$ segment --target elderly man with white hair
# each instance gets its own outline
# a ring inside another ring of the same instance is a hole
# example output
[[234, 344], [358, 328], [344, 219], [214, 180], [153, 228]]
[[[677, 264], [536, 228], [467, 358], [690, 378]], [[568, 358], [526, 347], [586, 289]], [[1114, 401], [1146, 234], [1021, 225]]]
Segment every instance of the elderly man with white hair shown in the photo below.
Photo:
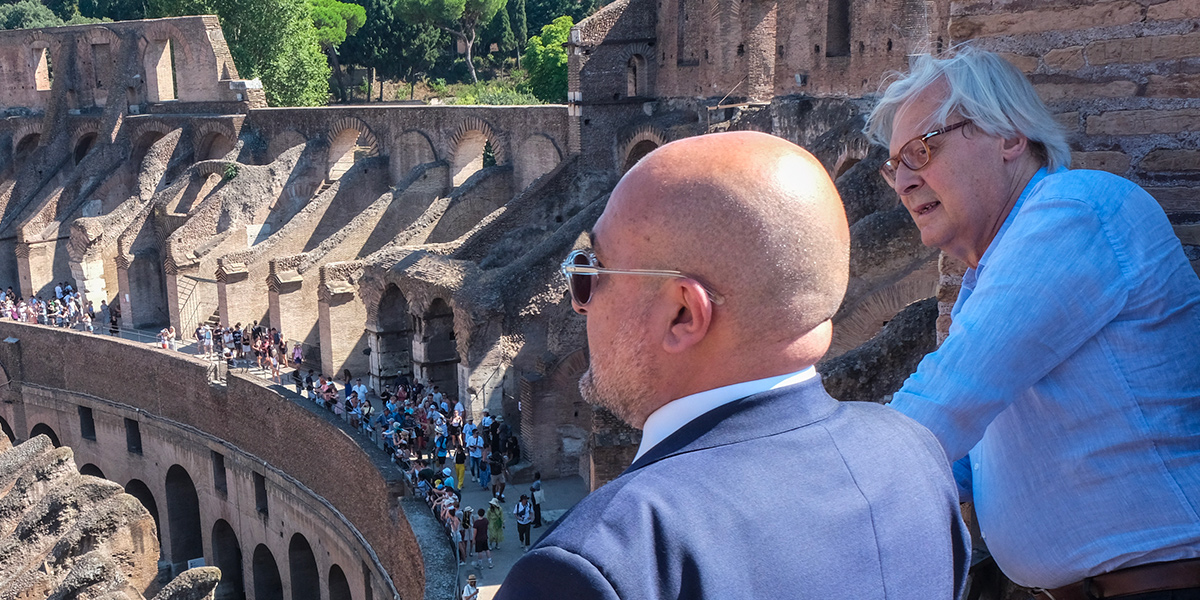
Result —
[[890, 404], [932, 430], [954, 465], [962, 499], [974, 501], [982, 536], [999, 567], [1017, 584], [1043, 589], [1039, 598], [1200, 598], [1200, 293], [1200, 283], [1159, 204], [1136, 184], [1110, 173], [1067, 169], [1071, 157], [1062, 130], [1022, 74], [995, 54], [966, 48], [942, 58], [917, 57], [910, 73], [891, 84], [870, 117], [866, 132], [893, 154], [881, 169], [921, 231], [922, 240], [968, 264], [946, 342], [923, 360]]

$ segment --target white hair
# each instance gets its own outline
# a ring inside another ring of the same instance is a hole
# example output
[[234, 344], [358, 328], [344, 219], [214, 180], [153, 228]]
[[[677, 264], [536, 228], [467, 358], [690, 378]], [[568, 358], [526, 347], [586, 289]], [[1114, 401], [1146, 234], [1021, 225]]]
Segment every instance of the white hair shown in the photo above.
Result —
[[1065, 133], [1019, 69], [994, 53], [962, 45], [942, 59], [926, 54], [915, 56], [908, 76], [896, 72], [897, 78], [886, 90], [869, 116], [864, 132], [872, 141], [889, 148], [894, 118], [900, 107], [933, 85], [943, 82], [950, 91], [930, 117], [933, 127], [944, 126], [952, 114], [960, 114], [985, 134], [1008, 138], [1021, 134], [1028, 139], [1033, 155], [1052, 171], [1069, 166], [1071, 159]]

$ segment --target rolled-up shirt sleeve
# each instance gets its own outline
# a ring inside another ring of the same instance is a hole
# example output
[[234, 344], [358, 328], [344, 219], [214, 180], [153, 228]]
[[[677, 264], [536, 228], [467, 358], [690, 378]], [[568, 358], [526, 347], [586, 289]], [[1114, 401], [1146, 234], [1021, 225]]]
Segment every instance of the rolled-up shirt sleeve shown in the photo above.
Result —
[[986, 428], [1019, 394], [1040, 380], [1119, 314], [1129, 295], [1127, 259], [1093, 207], [1077, 199], [1030, 197], [981, 259], [973, 284], [965, 279], [948, 337], [939, 349], [925, 357], [891, 402], [891, 406], [928, 427], [940, 441], [951, 463], [960, 459], [981, 439]]

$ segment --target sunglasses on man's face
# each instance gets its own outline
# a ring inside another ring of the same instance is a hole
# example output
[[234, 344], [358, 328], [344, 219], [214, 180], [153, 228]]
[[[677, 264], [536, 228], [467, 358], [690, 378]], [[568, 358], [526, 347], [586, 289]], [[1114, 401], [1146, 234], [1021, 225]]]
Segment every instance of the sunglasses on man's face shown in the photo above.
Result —
[[[569, 254], [560, 267], [561, 272], [566, 279], [573, 302], [577, 305], [586, 306], [592, 298], [595, 278], [602, 273], [684, 278], [696, 279], [682, 272], [670, 270], [610, 269], [601, 267], [593, 252], [584, 250], [576, 250]], [[724, 304], [724, 297], [701, 283], [711, 302], [716, 305]]]

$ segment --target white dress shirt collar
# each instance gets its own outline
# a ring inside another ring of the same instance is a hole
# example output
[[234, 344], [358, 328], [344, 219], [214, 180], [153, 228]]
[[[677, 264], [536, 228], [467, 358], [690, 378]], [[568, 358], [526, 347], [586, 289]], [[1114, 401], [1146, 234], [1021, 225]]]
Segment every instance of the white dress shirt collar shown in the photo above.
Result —
[[646, 452], [694, 419], [718, 407], [733, 401], [766, 391], [793, 385], [806, 381], [816, 376], [815, 368], [811, 366], [797, 372], [729, 385], [704, 391], [671, 401], [659, 408], [648, 417], [644, 425], [642, 439], [634, 460], [640, 459]]

